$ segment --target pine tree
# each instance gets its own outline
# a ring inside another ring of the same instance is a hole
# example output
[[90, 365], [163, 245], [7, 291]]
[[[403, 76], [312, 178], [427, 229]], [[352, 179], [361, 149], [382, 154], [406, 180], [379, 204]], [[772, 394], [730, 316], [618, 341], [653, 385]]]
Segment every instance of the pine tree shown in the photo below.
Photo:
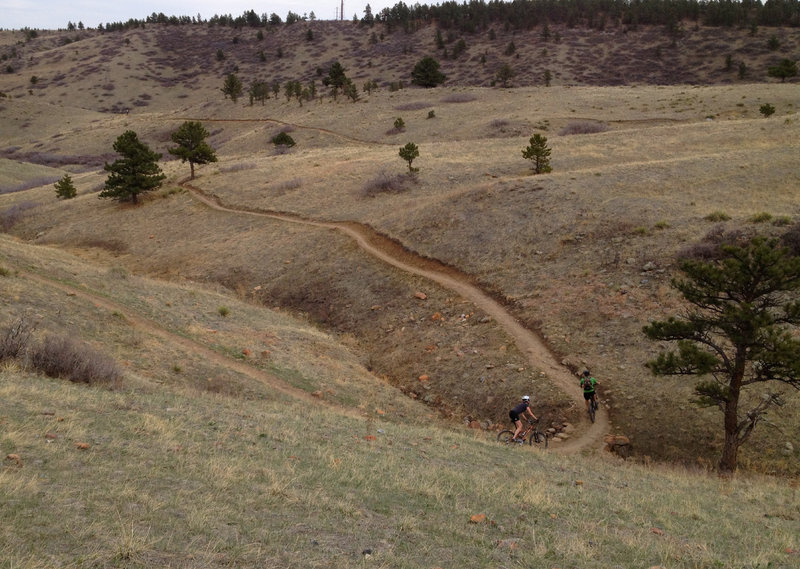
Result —
[[430, 56], [426, 56], [416, 64], [412, 72], [412, 83], [424, 87], [435, 87], [445, 81], [446, 77], [439, 69], [440, 63]]
[[529, 139], [530, 145], [521, 151], [523, 158], [532, 160], [535, 174], [546, 173], [552, 170], [549, 164], [549, 157], [551, 153], [551, 149], [547, 145], [547, 138], [539, 134], [535, 134]]
[[63, 199], [70, 199], [76, 197], [77, 191], [69, 174], [65, 174], [59, 181], [54, 184], [57, 197]]
[[167, 148], [169, 153], [178, 157], [184, 162], [189, 162], [191, 173], [191, 179], [195, 179], [195, 164], [205, 164], [218, 161], [214, 151], [205, 140], [209, 135], [208, 131], [204, 128], [200, 122], [186, 121], [179, 128], [179, 129], [171, 134], [171, 140], [179, 146], [172, 148]]
[[743, 245], [723, 244], [712, 260], [688, 258], [681, 261], [680, 268], [686, 278], [673, 280], [673, 284], [690, 306], [682, 315], [645, 326], [643, 331], [651, 340], [677, 342], [677, 351], [664, 352], [647, 364], [654, 375], [692, 375], [705, 378], [695, 386], [696, 403], [705, 407], [717, 407], [723, 412], [724, 444], [719, 466], [722, 471], [731, 473], [737, 469], [739, 447], [747, 441], [756, 425], [763, 419], [769, 409], [783, 404], [782, 393], [765, 385], [784, 384], [800, 390], [800, 340], [797, 333], [800, 328], [800, 257], [794, 255], [777, 240], [758, 236]]
[[243, 91], [243, 86], [241, 80], [233, 73], [227, 75], [223, 85], [222, 91], [227, 99], [229, 96], [235, 104]]
[[408, 163], [410, 173], [411, 172], [415, 172], [419, 170], [418, 168], [413, 168], [412, 163], [415, 158], [419, 156], [419, 150], [416, 144], [409, 142], [405, 146], [400, 148], [399, 152], [399, 156]]
[[111, 164], [105, 163], [104, 170], [111, 172], [105, 183], [104, 189], [99, 194], [99, 198], [109, 198], [137, 203], [139, 194], [144, 192], [153, 190], [161, 186], [162, 181], [166, 178], [157, 163], [161, 155], [152, 151], [146, 144], [140, 142], [136, 133], [129, 130], [118, 137], [113, 146], [114, 150], [122, 156]]

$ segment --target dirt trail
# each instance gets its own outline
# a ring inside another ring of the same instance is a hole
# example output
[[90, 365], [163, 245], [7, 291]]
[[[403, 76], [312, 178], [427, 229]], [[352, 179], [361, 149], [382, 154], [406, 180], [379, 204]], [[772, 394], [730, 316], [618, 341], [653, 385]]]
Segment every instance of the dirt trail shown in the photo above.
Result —
[[[499, 303], [470, 281], [469, 277], [451, 268], [432, 260], [413, 254], [397, 243], [364, 225], [352, 222], [334, 222], [310, 220], [291, 214], [225, 206], [215, 196], [210, 196], [200, 189], [184, 182], [182, 186], [190, 191], [191, 195], [209, 207], [221, 211], [269, 218], [294, 223], [340, 231], [351, 238], [366, 252], [394, 267], [430, 280], [470, 301], [493, 318], [514, 340], [519, 350], [525, 354], [531, 364], [544, 372], [550, 380], [564, 391], [580, 408], [584, 407], [583, 396], [576, 377], [557, 361], [537, 335], [524, 327]], [[581, 421], [574, 437], [551, 447], [556, 452], [572, 453], [588, 448], [599, 447], [604, 435], [610, 431], [610, 422], [606, 410], [601, 407], [597, 412], [595, 424], [591, 424], [586, 415], [580, 413]]]

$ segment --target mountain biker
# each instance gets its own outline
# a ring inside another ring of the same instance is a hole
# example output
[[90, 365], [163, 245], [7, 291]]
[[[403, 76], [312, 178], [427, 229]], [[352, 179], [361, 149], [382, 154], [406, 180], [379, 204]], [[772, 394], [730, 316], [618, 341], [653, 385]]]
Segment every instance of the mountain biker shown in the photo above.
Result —
[[588, 413], [589, 409], [590, 401], [594, 403], [595, 408], [597, 408], [597, 396], [596, 389], [597, 381], [591, 374], [589, 370], [584, 370], [580, 380], [580, 385], [582, 388], [587, 410]]
[[522, 402], [518, 404], [509, 411], [510, 420], [515, 424], [515, 431], [512, 439], [516, 442], [523, 429], [522, 422], [519, 417], [527, 412], [534, 421], [539, 421], [530, 408], [530, 396], [526, 395], [522, 397]]

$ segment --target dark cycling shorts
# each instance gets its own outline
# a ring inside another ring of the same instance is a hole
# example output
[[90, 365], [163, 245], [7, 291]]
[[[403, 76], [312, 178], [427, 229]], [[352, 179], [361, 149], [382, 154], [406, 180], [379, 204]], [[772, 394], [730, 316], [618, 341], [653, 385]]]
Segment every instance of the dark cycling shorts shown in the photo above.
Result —
[[585, 401], [586, 400], [590, 400], [594, 397], [596, 392], [595, 391], [587, 392], [584, 391], [583, 393]]
[[520, 416], [512, 411], [510, 411], [509, 414], [511, 421], [515, 423], [515, 422], [520, 421]]

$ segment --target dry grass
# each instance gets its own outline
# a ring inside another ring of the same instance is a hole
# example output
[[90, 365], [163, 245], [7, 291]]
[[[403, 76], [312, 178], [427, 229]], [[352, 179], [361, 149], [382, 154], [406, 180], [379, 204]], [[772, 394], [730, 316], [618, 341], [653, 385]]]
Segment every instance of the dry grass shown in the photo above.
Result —
[[[313, 219], [361, 220], [412, 249], [462, 269], [503, 300], [567, 362], [591, 366], [603, 383], [616, 427], [633, 437], [638, 454], [688, 462], [715, 457], [717, 416], [689, 411], [689, 385], [663, 380], [675, 400], [666, 406], [652, 398], [653, 385], [640, 366], [655, 352], [639, 333], [643, 323], [679, 308], [668, 284], [677, 251], [702, 238], [726, 214], [730, 230], [748, 224], [753, 215], [767, 213], [775, 220], [794, 221], [798, 129], [796, 85], [735, 83], [712, 86], [647, 86], [659, 76], [629, 80], [630, 87], [576, 86], [595, 83], [572, 49], [595, 49], [602, 37], [576, 29], [571, 41], [562, 29], [563, 43], [547, 47], [564, 68], [556, 69], [553, 86], [499, 90], [458, 85], [429, 90], [378, 91], [356, 104], [321, 99], [302, 106], [272, 98], [263, 106], [234, 105], [219, 96], [219, 75], [186, 73], [170, 91], [162, 88], [170, 73], [138, 78], [152, 95], [147, 107], [122, 116], [96, 112], [109, 102], [102, 88], [81, 92], [73, 76], [81, 69], [71, 52], [36, 75], [58, 74], [64, 85], [3, 101], [3, 143], [20, 154], [75, 170], [104, 157], [118, 134], [129, 127], [163, 153], [172, 130], [188, 117], [205, 122], [221, 162], [199, 168], [198, 185], [236, 207], [296, 212]], [[48, 186], [0, 196], [0, 209], [16, 237], [72, 248], [91, 260], [163, 277], [221, 284], [245, 302], [294, 309], [338, 333], [363, 354], [362, 363], [414, 397], [426, 399], [452, 419], [502, 423], [508, 399], [532, 386], [544, 407], [559, 412], [565, 400], [493, 324], [453, 294], [364, 258], [347, 239], [328, 231], [208, 211], [171, 186], [136, 210], [98, 201], [94, 196], [104, 176], [96, 169], [74, 176], [80, 197], [60, 204]], [[154, 28], [125, 34], [131, 46], [114, 52], [114, 35], [92, 38], [94, 48], [83, 50], [85, 82], [111, 61], [121, 61], [98, 86], [113, 83], [120, 94], [132, 68], [166, 56], [149, 44], [153, 32], [162, 46], [181, 40]], [[519, 154], [533, 131], [557, 133], [569, 124], [608, 124], [607, 132], [551, 138], [553, 173], [533, 177]], [[418, 185], [364, 199], [359, 194], [383, 171], [390, 177], [407, 169], [396, 152], [406, 137], [420, 147]], [[764, 468], [797, 471], [797, 455], [784, 458], [780, 450], [798, 428], [792, 424], [786, 436], [763, 431], [755, 445], [771, 455]], [[331, 32], [319, 46], [302, 46], [297, 55], [309, 61], [350, 49]], [[269, 136], [288, 128], [299, 145], [289, 154], [273, 156]], [[296, 79], [308, 69], [292, 56], [274, 62], [274, 76]], [[224, 30], [186, 29], [197, 41], [229, 41]], [[407, 129], [402, 142], [385, 132], [402, 108]], [[614, 38], [626, 46], [659, 40], [643, 32]], [[713, 31], [732, 35], [723, 47], [738, 50], [746, 48], [745, 32]], [[172, 184], [188, 172], [174, 160], [163, 164]], [[378, 79], [395, 80], [404, 72], [402, 59]], [[757, 110], [766, 101], [776, 106], [777, 114], [764, 120]], [[0, 89], [14, 93], [14, 77], [3, 76]], [[426, 120], [427, 101], [436, 103], [436, 120]], [[417, 378], [423, 373], [437, 379], [424, 389]], [[672, 54], [675, 69], [690, 73], [678, 55]], [[698, 30], [685, 40], [688, 47], [708, 30]], [[706, 69], [703, 81], [727, 81]], [[186, 65], [207, 66], [202, 53]], [[429, 300], [420, 304], [413, 293], [426, 290]], [[252, 72], [247, 59], [241, 59], [242, 77]], [[781, 232], [780, 225], [761, 223], [757, 227]], [[235, 342], [226, 348], [232, 355], [242, 349]], [[542, 50], [521, 54], [521, 64]], [[247, 312], [231, 306], [231, 316]], [[304, 375], [296, 384], [315, 382]], [[664, 442], [664, 424], [672, 435]]]
[[[7, 459], [1, 467], [0, 553], [7, 564], [26, 568], [41, 567], [40, 563], [147, 566], [206, 567], [210, 565], [348, 567], [379, 562], [383, 567], [501, 565], [607, 567], [610, 559], [622, 566], [790, 566], [797, 546], [794, 517], [798, 499], [789, 487], [773, 480], [744, 477], [732, 482], [680, 470], [624, 465], [600, 458], [560, 457], [527, 449], [509, 448], [467, 434], [349, 418], [318, 408], [310, 421], [305, 406], [194, 393], [164, 385], [156, 390], [96, 390], [5, 370], [0, 372], [0, 411], [4, 424], [0, 452], [20, 456], [22, 467]], [[485, 523], [469, 523], [475, 514], [485, 514]]]
[[[235, 48], [227, 30], [187, 28], [194, 41], [154, 26], [121, 35], [97, 35], [44, 55], [19, 74], [0, 76], [2, 144], [30, 163], [0, 168], [2, 188], [72, 171], [79, 197], [60, 203], [49, 184], [0, 195], [0, 220], [14, 236], [0, 236], [0, 329], [24, 317], [42, 335], [69, 336], [118, 361], [124, 380], [115, 391], [32, 375], [17, 360], [0, 363], [0, 456], [17, 455], [0, 466], [0, 565], [12, 567], [91, 566], [452, 567], [723, 567], [792, 566], [796, 557], [797, 492], [785, 480], [746, 473], [729, 482], [705, 474], [719, 452], [719, 413], [691, 408], [689, 382], [648, 377], [641, 364], [657, 351], [640, 334], [642, 324], [680, 309], [669, 283], [677, 253], [697, 242], [757, 228], [797, 241], [796, 166], [800, 125], [796, 85], [580, 87], [613, 70], [639, 74], [633, 44], [660, 41], [652, 30], [611, 37], [631, 58], [609, 50], [596, 67], [585, 68], [586, 52], [598, 53], [595, 32], [561, 30], [563, 43], [549, 46], [555, 85], [501, 90], [473, 87], [379, 91], [356, 104], [323, 100], [302, 106], [270, 98], [264, 106], [233, 105], [218, 94], [224, 64], [212, 60], [219, 46], [248, 73], [261, 64], [245, 31]], [[537, 413], [557, 421], [578, 413], [490, 318], [449, 291], [364, 256], [348, 238], [330, 229], [206, 208], [175, 184], [189, 173], [177, 160], [163, 163], [169, 183], [137, 208], [96, 199], [105, 176], [99, 166], [119, 133], [130, 128], [161, 153], [169, 143], [169, 133], [189, 117], [205, 123], [221, 162], [198, 168], [197, 185], [233, 208], [290, 211], [312, 219], [356, 220], [469, 274], [543, 337], [566, 365], [592, 367], [616, 430], [631, 436], [639, 464], [613, 462], [604, 454], [564, 457], [496, 446], [490, 433], [459, 428], [466, 419], [489, 425], [505, 422], [508, 401], [532, 392]], [[796, 397], [773, 417], [783, 431], [759, 430], [741, 459], [746, 470], [796, 474], [798, 407]], [[320, 22], [320, 45], [299, 44], [266, 69], [276, 78], [297, 79], [322, 59], [371, 49], [358, 33]], [[418, 184], [365, 199], [360, 193], [382, 172], [391, 178], [406, 171], [395, 137], [385, 132], [402, 108], [408, 138], [420, 147]], [[551, 138], [553, 173], [534, 177], [519, 154], [533, 131], [552, 132], [585, 121], [609, 126], [606, 132]], [[381, 82], [396, 81], [413, 66], [392, 43], [400, 34], [378, 47], [395, 60], [369, 69]], [[499, 35], [483, 74], [444, 70], [477, 83], [490, 80], [510, 38]], [[670, 59], [679, 78], [728, 81], [686, 64], [684, 46]], [[268, 55], [306, 30], [297, 25], [256, 46]], [[291, 131], [298, 147], [275, 157], [268, 139], [279, 130]], [[724, 49], [744, 53], [746, 31], [716, 30]], [[544, 46], [515, 37], [522, 69]], [[27, 96], [28, 73], [40, 76], [42, 88]], [[774, 117], [762, 119], [757, 108], [766, 101], [777, 107]], [[652, 458], [689, 464], [689, 470], [653, 465]], [[629, 82], [659, 81], [660, 67]], [[197, 41], [212, 50], [174, 55]], [[515, 83], [542, 77], [532, 64]], [[436, 120], [427, 120], [428, 100], [436, 103]], [[469, 517], [482, 512], [489, 522], [471, 525]], [[98, 112], [131, 107], [126, 116]], [[477, 38], [467, 50], [489, 48]]]

